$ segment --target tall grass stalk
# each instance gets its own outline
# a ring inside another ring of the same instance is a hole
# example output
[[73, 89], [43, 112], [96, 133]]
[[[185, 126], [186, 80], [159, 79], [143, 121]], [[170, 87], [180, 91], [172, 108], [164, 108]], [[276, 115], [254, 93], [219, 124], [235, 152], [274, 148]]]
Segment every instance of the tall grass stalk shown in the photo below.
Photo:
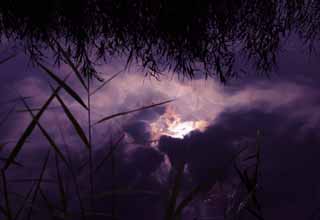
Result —
[[87, 77], [87, 101], [88, 111], [87, 109], [88, 117], [88, 132], [89, 150], [89, 170], [90, 188], [90, 207], [92, 212], [94, 208], [94, 187], [93, 168], [93, 154], [92, 135], [92, 131], [91, 112], [91, 82], [89, 74]]

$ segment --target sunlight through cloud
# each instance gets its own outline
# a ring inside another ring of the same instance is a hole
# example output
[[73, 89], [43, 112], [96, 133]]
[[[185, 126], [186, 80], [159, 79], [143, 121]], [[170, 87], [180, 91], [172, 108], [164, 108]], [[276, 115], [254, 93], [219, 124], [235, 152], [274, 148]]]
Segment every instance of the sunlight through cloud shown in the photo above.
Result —
[[178, 138], [182, 139], [191, 132], [195, 130], [198, 130], [203, 131], [208, 126], [208, 122], [207, 122], [203, 120], [187, 121], [183, 121], [180, 115], [176, 113], [173, 109], [174, 108], [167, 108], [165, 113], [161, 116], [155, 122], [151, 123], [151, 134], [153, 139], [158, 139], [160, 136], [165, 135], [176, 138]]

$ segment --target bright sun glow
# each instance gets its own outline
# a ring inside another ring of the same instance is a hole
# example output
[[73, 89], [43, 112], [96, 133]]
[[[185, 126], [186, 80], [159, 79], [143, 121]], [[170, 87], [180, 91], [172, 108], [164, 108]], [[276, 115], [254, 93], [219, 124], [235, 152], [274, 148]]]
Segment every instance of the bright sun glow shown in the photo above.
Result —
[[160, 136], [165, 135], [170, 136], [176, 138], [181, 138], [181, 139], [192, 131], [194, 130], [198, 130], [203, 131], [207, 126], [207, 122], [202, 120], [190, 121], [182, 121], [181, 117], [172, 109], [171, 108], [167, 108], [166, 112], [156, 121], [152, 123], [151, 124], [152, 138], [157, 140]]

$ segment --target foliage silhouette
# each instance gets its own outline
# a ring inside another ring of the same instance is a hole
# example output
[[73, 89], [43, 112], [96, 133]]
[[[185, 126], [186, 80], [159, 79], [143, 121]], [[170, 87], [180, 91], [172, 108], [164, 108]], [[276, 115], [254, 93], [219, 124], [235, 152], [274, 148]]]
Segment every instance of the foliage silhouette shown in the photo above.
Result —
[[258, 73], [266, 73], [271, 71], [276, 61], [276, 55], [282, 39], [293, 33], [297, 34], [305, 40], [312, 43], [319, 38], [320, 6], [319, 1], [305, 0], [277, 0], [273, 1], [261, 0], [169, 0], [76, 0], [67, 1], [55, 0], [49, 0], [45, 1], [33, 0], [27, 2], [15, 0], [3, 0], [0, 4], [0, 34], [4, 37], [18, 41], [33, 59], [40, 59], [46, 55], [44, 51], [49, 48], [53, 50], [57, 62], [64, 61], [75, 68], [79, 65], [82, 73], [98, 76], [94, 67], [96, 62], [100, 60], [106, 60], [110, 57], [118, 56], [127, 58], [127, 65], [132, 61], [136, 61], [146, 68], [147, 73], [154, 74], [169, 70], [192, 77], [201, 72], [207, 76], [218, 75], [223, 82], [242, 71], [234, 67], [237, 54], [242, 53], [253, 63]]

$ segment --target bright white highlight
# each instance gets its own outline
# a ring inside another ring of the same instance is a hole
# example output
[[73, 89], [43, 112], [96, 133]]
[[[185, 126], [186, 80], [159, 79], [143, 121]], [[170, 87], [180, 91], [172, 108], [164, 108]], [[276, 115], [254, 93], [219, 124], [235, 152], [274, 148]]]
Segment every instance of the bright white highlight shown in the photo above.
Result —
[[195, 130], [199, 130], [202, 131], [206, 128], [208, 124], [207, 122], [202, 120], [188, 121], [183, 121], [179, 115], [171, 108], [167, 108], [165, 113], [157, 120], [155, 122], [151, 123], [151, 128], [152, 138], [157, 140], [160, 136], [165, 135], [172, 137], [177, 138], [183, 139], [186, 135]]

